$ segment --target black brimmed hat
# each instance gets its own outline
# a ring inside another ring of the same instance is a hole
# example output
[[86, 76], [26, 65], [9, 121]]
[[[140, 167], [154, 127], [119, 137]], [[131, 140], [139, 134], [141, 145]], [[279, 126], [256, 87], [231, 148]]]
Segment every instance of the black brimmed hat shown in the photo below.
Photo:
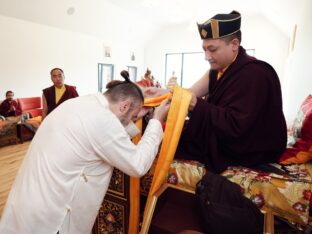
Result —
[[200, 35], [202, 39], [215, 39], [225, 37], [235, 33], [239, 31], [240, 30], [241, 22], [241, 17], [240, 13], [236, 11], [232, 11], [231, 13], [227, 14], [218, 14], [213, 17], [202, 24], [197, 24]]

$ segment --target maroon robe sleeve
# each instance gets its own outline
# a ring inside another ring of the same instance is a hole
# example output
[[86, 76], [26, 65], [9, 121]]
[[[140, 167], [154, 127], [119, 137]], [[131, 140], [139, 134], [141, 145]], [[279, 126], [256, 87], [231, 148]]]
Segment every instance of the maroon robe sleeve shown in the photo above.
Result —
[[251, 65], [245, 72], [252, 70], [254, 75], [243, 74], [240, 77], [241, 81], [232, 86], [230, 91], [225, 94], [226, 95], [224, 107], [211, 104], [198, 97], [198, 99], [189, 124], [194, 130], [198, 127], [198, 122], [202, 121], [204, 126], [199, 127], [209, 127], [211, 131], [215, 131], [218, 136], [229, 138], [238, 138], [245, 135], [245, 134], [252, 129], [259, 118], [266, 111], [265, 107], [266, 103], [270, 102], [269, 97], [270, 97], [269, 93], [274, 91], [269, 88], [271, 82], [270, 77], [266, 77], [266, 73], [255, 65]]
[[9, 103], [5, 100], [1, 103], [0, 108], [0, 115], [4, 116], [6, 117], [8, 113], [10, 107]]
[[72, 86], [71, 87], [70, 91], [71, 95], [70, 93], [71, 98], [74, 98], [79, 96], [78, 91], [77, 93], [76, 87]]

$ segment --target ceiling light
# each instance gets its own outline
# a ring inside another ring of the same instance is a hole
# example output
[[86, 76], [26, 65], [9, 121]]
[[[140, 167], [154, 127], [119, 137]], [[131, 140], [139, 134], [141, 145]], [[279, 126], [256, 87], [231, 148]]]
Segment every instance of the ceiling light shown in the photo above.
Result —
[[159, 1], [151, 0], [143, 0], [141, 4], [145, 7], [153, 8], [154, 7], [158, 6], [160, 4]]
[[73, 15], [75, 12], [75, 8], [73, 7], [69, 7], [67, 10], [67, 14], [69, 15]]

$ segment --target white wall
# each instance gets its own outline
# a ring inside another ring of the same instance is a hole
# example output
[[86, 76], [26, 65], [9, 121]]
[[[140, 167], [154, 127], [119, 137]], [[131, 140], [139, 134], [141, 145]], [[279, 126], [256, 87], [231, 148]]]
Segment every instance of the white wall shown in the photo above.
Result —
[[[42, 94], [42, 89], [52, 85], [50, 78], [49, 71], [54, 67], [59, 67], [63, 69], [65, 73], [65, 83], [75, 85], [80, 95], [96, 92], [98, 82], [97, 63], [111, 63], [115, 64], [115, 77], [118, 79], [120, 70], [126, 68], [126, 65], [134, 65], [139, 67], [138, 74], [142, 74], [144, 69], [142, 66], [144, 58], [144, 50], [138, 47], [134, 48], [118, 39], [109, 44], [103, 39], [39, 24], [7, 17], [0, 15], [0, 26], [1, 30], [0, 45], [1, 56], [0, 57], [0, 100], [4, 98], [5, 91], [10, 90], [14, 91], [16, 97], [23, 97], [38, 96]], [[110, 59], [104, 58], [103, 45], [111, 46], [112, 56]], [[130, 52], [129, 48], [135, 52], [136, 58], [136, 62], [130, 62]]]
[[246, 49], [248, 48], [252, 49], [255, 48], [255, 54], [256, 58], [267, 62], [273, 66], [279, 76], [281, 83], [283, 83], [284, 77], [284, 73], [286, 60], [288, 55], [289, 37], [267, 19], [261, 15], [257, 17], [249, 17], [246, 19], [242, 18], [242, 44]]
[[293, 120], [300, 106], [300, 105], [307, 95], [312, 93], [312, 62], [311, 58], [312, 52], [312, 24], [311, 26], [312, 18], [312, 1], [308, 0], [302, 0], [300, 5], [301, 9], [299, 10], [296, 18], [297, 30], [294, 49], [292, 53], [290, 54], [285, 72], [284, 99], [284, 103], [285, 111], [286, 115], [289, 120]]
[[[243, 35], [242, 44], [246, 49], [255, 49], [257, 58], [269, 62], [276, 70], [282, 81], [284, 74], [284, 68], [287, 55], [289, 40], [288, 36], [286, 35], [273, 25], [263, 16], [252, 17], [242, 16], [242, 31]], [[195, 21], [192, 25], [188, 24], [183, 24], [164, 28], [156, 34], [150, 42], [146, 44], [145, 57], [145, 65], [151, 68], [153, 73], [158, 80], [164, 81], [165, 67], [165, 54], [173, 52], [189, 52], [202, 51], [201, 44], [201, 40], [198, 33]]]
[[[155, 78], [159, 80], [164, 87], [165, 73], [165, 54], [168, 53], [194, 52], [198, 52], [202, 51], [201, 41], [196, 28], [196, 24], [195, 21], [193, 25], [183, 24], [168, 27], [164, 27], [162, 30], [158, 31], [150, 41], [146, 43], [145, 48], [145, 66], [150, 68]], [[168, 82], [168, 77], [166, 77]]]

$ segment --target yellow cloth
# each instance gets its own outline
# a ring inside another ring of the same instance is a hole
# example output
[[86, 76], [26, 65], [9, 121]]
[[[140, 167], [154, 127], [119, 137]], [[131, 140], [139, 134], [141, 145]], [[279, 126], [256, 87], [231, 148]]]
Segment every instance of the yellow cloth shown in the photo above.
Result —
[[157, 97], [149, 98], [145, 98], [144, 101], [144, 106], [148, 106], [152, 107], [160, 105], [162, 101], [166, 99], [170, 99], [172, 96], [173, 95], [169, 92], [161, 96]]
[[55, 103], [57, 104], [63, 95], [66, 90], [66, 88], [64, 84], [61, 88], [59, 88], [55, 87]]
[[164, 183], [175, 154], [179, 140], [188, 110], [189, 104], [192, 97], [191, 93], [177, 85], [174, 88], [170, 107], [166, 123], [166, 126], [161, 147], [152, 182], [147, 202], [146, 203], [144, 214], [144, 226], [148, 220], [148, 211], [152, 208], [151, 205], [152, 197], [154, 194], [161, 186]]
[[280, 164], [287, 165], [293, 164], [297, 164], [308, 163], [312, 158], [312, 146], [306, 151], [299, 151], [295, 156], [284, 159], [280, 159]]
[[229, 66], [225, 67], [227, 68], [221, 69], [219, 70], [217, 75], [217, 79], [218, 81]]

